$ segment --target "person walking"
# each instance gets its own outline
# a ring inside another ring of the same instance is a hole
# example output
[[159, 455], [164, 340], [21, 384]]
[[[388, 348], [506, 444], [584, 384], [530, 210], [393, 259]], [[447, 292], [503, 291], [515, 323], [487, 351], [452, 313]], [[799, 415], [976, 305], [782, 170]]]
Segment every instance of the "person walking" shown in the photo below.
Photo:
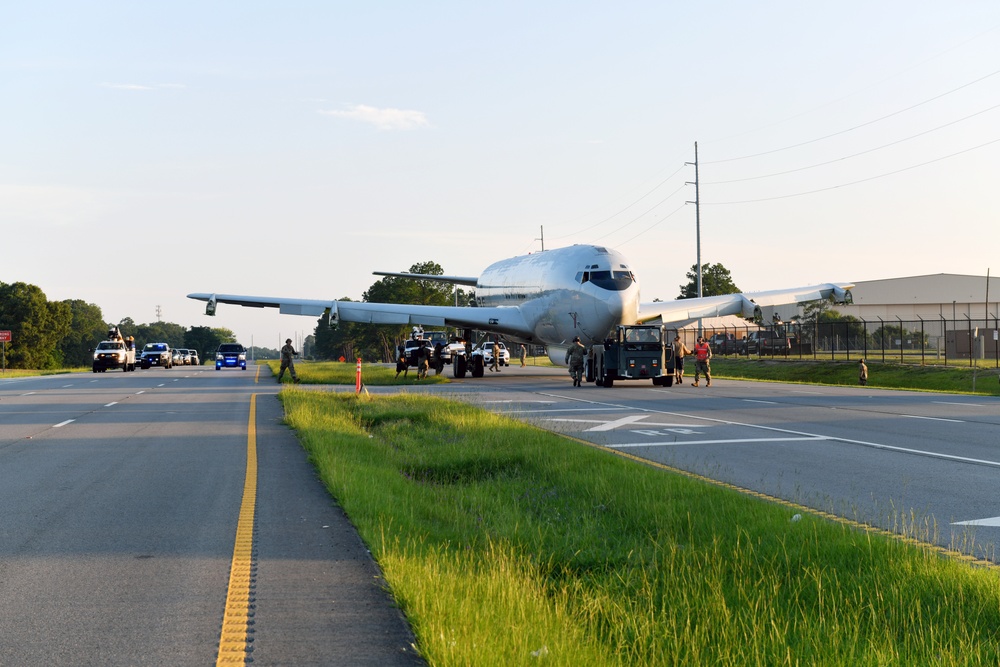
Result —
[[288, 369], [292, 378], [294, 383], [300, 383], [294, 366], [293, 357], [299, 355], [292, 345], [292, 339], [286, 339], [286, 344], [281, 348], [280, 352], [281, 356], [280, 369], [277, 381], [281, 382], [286, 369]]
[[405, 379], [408, 374], [408, 363], [405, 351], [405, 346], [402, 344], [397, 347], [396, 373], [395, 378], [397, 378], [402, 371]]
[[674, 337], [673, 345], [674, 363], [675, 361], [674, 375], [675, 381], [678, 385], [683, 383], [684, 367], [684, 356], [692, 354], [692, 350], [686, 347], [679, 334]]
[[712, 355], [711, 347], [703, 337], [699, 337], [694, 349], [696, 360], [695, 373], [694, 378], [693, 387], [699, 387], [699, 374], [703, 373], [707, 379], [706, 386], [711, 387], [710, 362]]
[[573, 386], [582, 386], [582, 382], [584, 366], [584, 361], [586, 354], [586, 348], [580, 341], [579, 335], [573, 338], [573, 343], [567, 351], [565, 360], [569, 367], [569, 372], [573, 380]]
[[868, 377], [868, 368], [863, 358], [862, 360], [861, 358], [859, 366], [859, 384], [863, 386], [867, 385]]
[[492, 349], [492, 358], [491, 363], [489, 367], [490, 371], [500, 372], [500, 366], [501, 350], [499, 340], [494, 342]]
[[520, 365], [522, 368], [525, 367], [526, 355], [526, 348], [524, 344], [521, 344], [519, 353]]
[[426, 342], [420, 346], [418, 353], [418, 380], [426, 379], [430, 364], [430, 351], [429, 344]]

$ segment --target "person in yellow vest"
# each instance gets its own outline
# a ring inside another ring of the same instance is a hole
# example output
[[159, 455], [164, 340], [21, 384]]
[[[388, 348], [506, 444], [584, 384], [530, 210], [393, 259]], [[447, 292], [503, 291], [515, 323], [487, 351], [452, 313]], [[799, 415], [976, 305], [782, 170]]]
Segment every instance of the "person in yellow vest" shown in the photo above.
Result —
[[712, 354], [711, 348], [707, 342], [703, 337], [699, 337], [694, 349], [696, 360], [694, 380], [693, 387], [699, 387], [699, 374], [703, 372], [707, 381], [706, 386], [711, 386], [710, 361]]

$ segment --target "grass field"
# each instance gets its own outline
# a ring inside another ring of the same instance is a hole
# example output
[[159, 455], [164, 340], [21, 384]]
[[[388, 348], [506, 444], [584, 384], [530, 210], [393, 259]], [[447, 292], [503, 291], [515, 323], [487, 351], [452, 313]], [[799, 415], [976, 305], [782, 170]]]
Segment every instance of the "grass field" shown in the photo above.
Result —
[[996, 570], [942, 557], [938, 551], [840, 523], [776, 502], [767, 502], [672, 471], [647, 466], [463, 404], [408, 394], [391, 398], [287, 389], [281, 393], [289, 424], [295, 428], [327, 487], [361, 532], [416, 633], [420, 650], [432, 665], [976, 665], [1000, 663], [1000, 579]]
[[[996, 369], [932, 365], [924, 366], [868, 361], [869, 375], [868, 386], [875, 387], [912, 390], [972, 393], [974, 382], [977, 395], [1000, 395], [1000, 375]], [[858, 385], [858, 361], [848, 362], [777, 360], [755, 360], [743, 358], [716, 358], [711, 363], [713, 375], [724, 378], [839, 385]]]

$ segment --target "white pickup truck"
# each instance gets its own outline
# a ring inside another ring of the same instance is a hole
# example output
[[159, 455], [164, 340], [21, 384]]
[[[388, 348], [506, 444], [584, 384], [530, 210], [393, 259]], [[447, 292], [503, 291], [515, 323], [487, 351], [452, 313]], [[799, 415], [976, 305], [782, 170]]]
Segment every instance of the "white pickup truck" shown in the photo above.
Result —
[[135, 371], [135, 346], [131, 339], [125, 340], [118, 331], [116, 326], [109, 333], [109, 340], [99, 342], [93, 353], [93, 373], [104, 372], [110, 368], [121, 368], [124, 372]]

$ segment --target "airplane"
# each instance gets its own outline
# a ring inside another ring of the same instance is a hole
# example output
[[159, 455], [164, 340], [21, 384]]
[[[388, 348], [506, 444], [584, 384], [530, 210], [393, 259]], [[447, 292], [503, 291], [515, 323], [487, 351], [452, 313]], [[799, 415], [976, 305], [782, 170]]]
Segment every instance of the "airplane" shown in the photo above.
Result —
[[207, 302], [206, 315], [215, 315], [219, 303], [261, 308], [279, 308], [279, 313], [318, 317], [327, 313], [331, 327], [340, 321], [359, 323], [451, 327], [494, 333], [525, 343], [544, 345], [553, 364], [566, 365], [564, 354], [577, 336], [586, 347], [603, 341], [618, 324], [673, 324], [679, 328], [703, 318], [735, 314], [761, 322], [763, 307], [832, 298], [839, 303], [851, 303], [851, 283], [828, 283], [804, 287], [657, 302], [641, 303], [639, 283], [625, 256], [613, 249], [596, 245], [575, 245], [506, 259], [490, 264], [479, 277], [413, 274], [405, 272], [372, 272], [376, 275], [451, 283], [475, 288], [475, 306], [435, 306], [251, 296], [210, 293], [191, 293], [188, 298]]

